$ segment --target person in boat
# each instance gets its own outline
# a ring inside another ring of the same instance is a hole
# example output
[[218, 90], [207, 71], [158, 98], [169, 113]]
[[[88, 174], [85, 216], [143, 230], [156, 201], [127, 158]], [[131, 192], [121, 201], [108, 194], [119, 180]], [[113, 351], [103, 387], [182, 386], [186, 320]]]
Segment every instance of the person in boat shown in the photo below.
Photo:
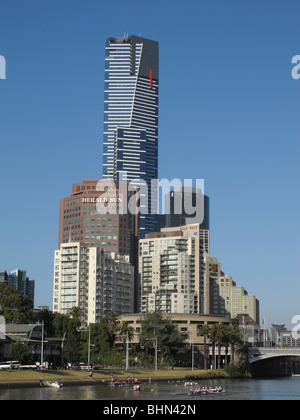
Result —
[[194, 393], [192, 389], [191, 389], [189, 393], [189, 395], [194, 395]]
[[44, 379], [42, 376], [40, 379], [40, 387], [44, 386], [43, 385]]
[[122, 384], [123, 383], [119, 380], [117, 378], [114, 384], [116, 386], [121, 386]]

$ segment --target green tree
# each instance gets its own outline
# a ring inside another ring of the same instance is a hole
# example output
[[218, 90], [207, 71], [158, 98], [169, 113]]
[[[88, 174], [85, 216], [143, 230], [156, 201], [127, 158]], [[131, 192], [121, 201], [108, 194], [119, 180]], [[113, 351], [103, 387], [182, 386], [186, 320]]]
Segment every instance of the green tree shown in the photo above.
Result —
[[149, 350], [153, 352], [155, 348], [156, 343], [154, 339], [157, 338], [158, 348], [164, 360], [174, 363], [176, 355], [187, 350], [187, 346], [184, 338], [180, 333], [177, 328], [168, 317], [163, 316], [160, 310], [152, 313], [147, 313], [140, 321], [141, 327], [140, 340], [148, 355]]
[[225, 325], [223, 324], [217, 324], [214, 326], [215, 334], [215, 341], [218, 348], [218, 360], [217, 369], [220, 369], [221, 367], [221, 349], [224, 344], [225, 340]]
[[36, 320], [41, 324], [43, 321], [44, 323], [44, 328], [46, 333], [49, 337], [53, 336], [55, 331], [54, 330], [53, 326], [54, 314], [47, 309], [45, 309], [36, 314]]
[[83, 316], [83, 310], [79, 307], [73, 307], [69, 312], [69, 316], [77, 322], [79, 328], [81, 324], [81, 320]]
[[118, 319], [117, 315], [112, 312], [105, 317], [107, 332], [109, 336], [109, 340], [111, 348], [114, 346], [115, 342], [116, 335], [118, 323]]
[[216, 359], [215, 355], [216, 341], [217, 328], [217, 324], [214, 324], [210, 329], [210, 341], [212, 348], [212, 363], [213, 369], [216, 369], [216, 362], [215, 364]]
[[78, 319], [70, 318], [70, 315], [66, 315], [58, 313], [57, 312], [54, 316], [52, 324], [52, 328], [55, 336], [58, 337], [64, 338], [64, 352], [67, 359], [70, 363], [79, 363], [81, 358], [81, 344], [80, 339], [79, 324]]
[[[115, 335], [117, 331], [117, 318], [114, 314], [110, 314], [107, 316], [103, 317], [99, 323], [89, 325], [91, 337], [91, 349], [90, 347], [91, 362], [95, 364], [112, 365], [117, 365], [119, 360], [123, 359], [118, 355], [118, 351], [115, 347]], [[81, 332], [81, 348], [83, 361], [88, 359], [88, 352], [89, 332], [85, 330]]]
[[231, 324], [227, 327], [227, 331], [229, 344], [231, 348], [231, 362], [234, 366], [235, 362], [235, 358], [236, 350], [237, 346], [241, 345], [242, 341], [242, 333], [239, 327], [239, 325], [235, 324]]
[[24, 296], [19, 293], [16, 289], [5, 284], [0, 284], [0, 315], [5, 318], [6, 322], [10, 322], [18, 324], [29, 323], [33, 317], [33, 304], [26, 295]]
[[28, 343], [24, 343], [19, 340], [10, 345], [9, 353], [12, 360], [18, 361], [20, 364], [29, 365], [27, 364], [32, 364], [34, 361], [34, 355], [32, 349], [26, 344]]
[[69, 319], [68, 324], [67, 322], [66, 337], [66, 343], [64, 347], [65, 354], [67, 358], [67, 360], [71, 363], [79, 363], [81, 359], [81, 350], [80, 333], [78, 329], [78, 321], [75, 319]]
[[124, 352], [126, 350], [126, 346], [127, 338], [127, 336], [130, 343], [133, 340], [134, 336], [134, 329], [131, 327], [130, 327], [128, 322], [124, 321], [118, 324], [117, 323], [116, 330], [117, 334], [122, 338]]

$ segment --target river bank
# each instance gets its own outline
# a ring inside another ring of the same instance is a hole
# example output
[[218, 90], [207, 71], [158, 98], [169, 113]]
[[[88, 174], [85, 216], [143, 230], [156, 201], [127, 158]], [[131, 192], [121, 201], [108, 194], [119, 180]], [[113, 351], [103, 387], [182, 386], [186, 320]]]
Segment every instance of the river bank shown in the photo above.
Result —
[[[12, 400], [25, 401], [23, 400], [46, 401], [60, 400], [67, 401], [74, 401], [89, 400], [98, 401], [97, 409], [100, 414], [101, 409], [112, 404], [126, 405], [128, 407], [136, 407], [139, 402], [147, 407], [148, 402], [151, 406], [157, 406], [161, 408], [162, 401], [166, 406], [170, 401], [170, 406], [177, 401], [182, 401], [182, 404], [191, 404], [199, 406], [199, 417], [203, 411], [202, 401], [207, 400], [213, 401], [220, 400], [300, 400], [300, 377], [287, 377], [289, 378], [255, 379], [225, 379], [203, 380], [195, 381], [194, 386], [188, 387], [184, 386], [185, 381], [177, 380], [153, 380], [150, 386], [146, 382], [142, 382], [142, 392], [132, 392], [132, 387], [116, 387], [108, 386], [108, 383], [97, 386], [69, 386], [67, 381], [62, 389], [32, 386], [24, 387], [0, 389], [0, 401], [14, 401]], [[188, 396], [189, 390], [204, 386], [215, 388], [221, 386], [226, 393], [205, 395], [198, 395]], [[21, 404], [19, 409], [24, 411]]]
[[51, 370], [40, 371], [32, 370], [24, 370], [0, 371], [0, 388], [34, 387], [39, 385], [40, 378], [42, 377], [47, 381], [57, 381], [65, 384], [69, 386], [88, 385], [93, 385], [108, 384], [111, 379], [111, 375], [121, 380], [127, 380], [129, 374], [131, 378], [136, 378], [142, 381], [149, 381], [149, 378], [156, 381], [177, 380], [213, 379], [229, 378], [229, 376], [224, 370], [184, 370], [180, 369], [168, 370], [136, 370], [130, 371], [111, 369], [113, 370], [101, 370], [93, 372], [93, 378], [91, 379], [87, 371], [83, 371], [61, 370], [63, 371]]

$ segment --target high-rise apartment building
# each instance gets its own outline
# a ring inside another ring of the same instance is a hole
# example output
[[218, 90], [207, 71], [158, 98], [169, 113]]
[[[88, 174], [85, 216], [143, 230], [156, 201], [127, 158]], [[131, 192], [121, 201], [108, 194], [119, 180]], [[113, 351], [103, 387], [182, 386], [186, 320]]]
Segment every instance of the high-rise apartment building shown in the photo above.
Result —
[[140, 237], [143, 238], [147, 232], [156, 232], [156, 215], [151, 213], [151, 202], [156, 199], [156, 194], [151, 187], [151, 180], [158, 178], [158, 100], [159, 78], [159, 57], [158, 42], [135, 36], [118, 38], [109, 38], [106, 43], [105, 54], [105, 84], [104, 107], [103, 154], [103, 177], [129, 182], [141, 189], [141, 204]]
[[102, 317], [112, 312], [119, 315], [124, 314], [133, 313], [134, 309], [134, 269], [129, 260], [129, 256], [123, 256], [113, 253], [108, 253], [104, 250], [98, 247], [90, 247], [85, 244], [77, 242], [78, 243], [62, 244], [59, 250], [55, 250], [54, 265], [54, 278], [53, 311], [58, 313], [67, 314], [74, 307], [80, 307], [82, 311], [82, 325], [85, 326], [91, 323], [96, 323], [100, 321]]
[[160, 233], [146, 235], [146, 239], [140, 240], [139, 265], [139, 270], [141, 282], [141, 312], [160, 310], [165, 313], [180, 313], [191, 314], [200, 313], [201, 303], [201, 294], [203, 279], [202, 269], [203, 263], [203, 247], [200, 241], [200, 224], [194, 225], [162, 229]]
[[248, 314], [255, 322], [259, 324], [259, 302], [254, 295], [248, 295], [248, 293], [242, 286], [238, 286], [233, 280], [231, 276], [227, 276], [221, 269], [221, 265], [216, 258], [212, 257], [206, 253], [204, 253], [204, 271], [203, 294], [203, 309], [202, 314], [207, 315], [222, 316], [234, 318], [240, 314]]

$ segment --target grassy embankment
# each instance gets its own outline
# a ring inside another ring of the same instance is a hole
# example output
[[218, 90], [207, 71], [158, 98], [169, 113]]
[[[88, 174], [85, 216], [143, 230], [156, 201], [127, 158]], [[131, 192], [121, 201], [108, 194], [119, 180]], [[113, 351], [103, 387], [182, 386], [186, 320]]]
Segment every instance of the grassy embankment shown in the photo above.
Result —
[[[217, 371], [191, 370], [173, 369], [175, 370], [161, 370], [157, 371], [151, 370], [135, 370], [128, 372], [121, 370], [102, 370], [94, 372], [93, 376], [93, 380], [106, 381], [110, 381], [111, 375], [113, 373], [115, 378], [127, 380], [129, 373], [131, 377], [147, 380], [150, 376], [153, 379], [164, 379], [168, 380], [183, 379], [202, 379], [229, 378], [228, 374], [222, 370]], [[50, 371], [19, 370], [7, 371], [0, 371], [0, 383], [17, 382], [38, 382], [41, 376], [43, 376], [44, 380], [65, 382], [70, 381], [82, 381], [90, 379], [87, 371], [74, 371], [70, 370], [60, 371]]]

